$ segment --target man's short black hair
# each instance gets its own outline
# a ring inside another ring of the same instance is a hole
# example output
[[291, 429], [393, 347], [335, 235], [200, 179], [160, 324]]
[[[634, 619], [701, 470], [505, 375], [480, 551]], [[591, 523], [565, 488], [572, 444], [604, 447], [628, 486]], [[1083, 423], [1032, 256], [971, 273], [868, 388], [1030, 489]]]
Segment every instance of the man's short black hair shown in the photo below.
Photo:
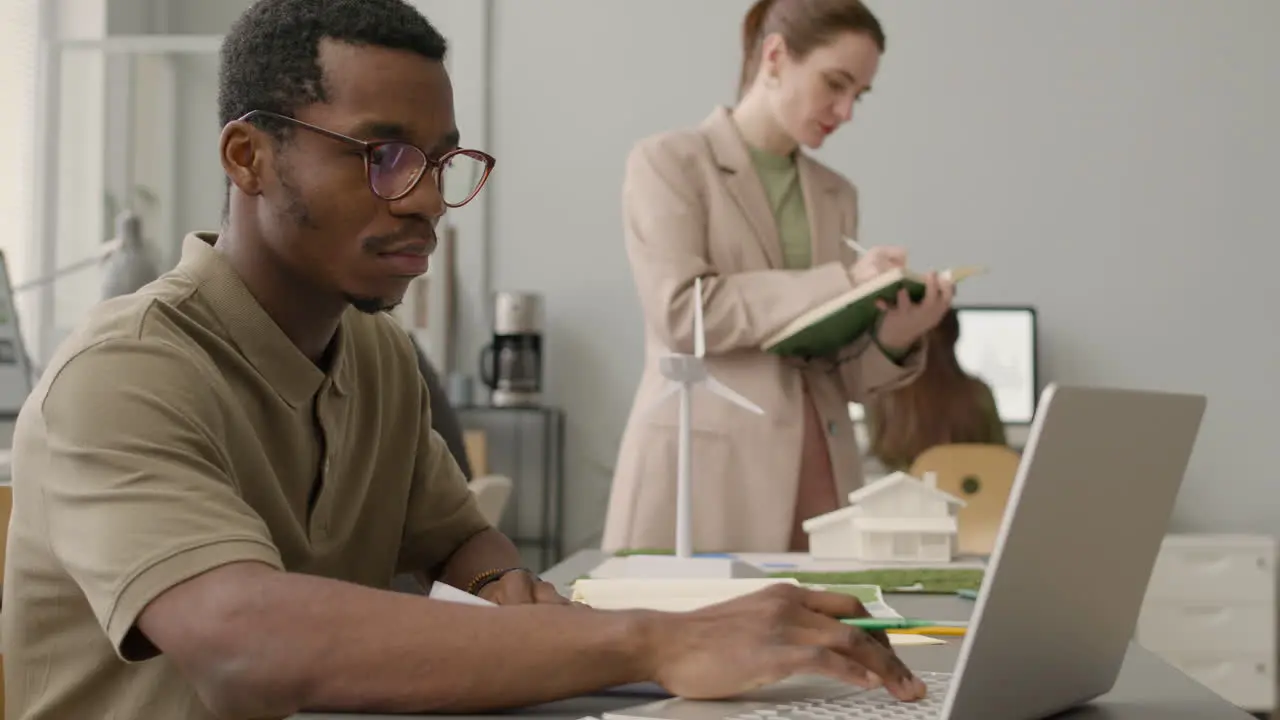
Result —
[[351, 44], [411, 51], [433, 61], [444, 61], [447, 42], [423, 15], [403, 0], [257, 0], [233, 25], [222, 46], [219, 97], [219, 113], [222, 126], [253, 110], [268, 111], [292, 117], [299, 108], [328, 99], [318, 59], [320, 41], [325, 38]]

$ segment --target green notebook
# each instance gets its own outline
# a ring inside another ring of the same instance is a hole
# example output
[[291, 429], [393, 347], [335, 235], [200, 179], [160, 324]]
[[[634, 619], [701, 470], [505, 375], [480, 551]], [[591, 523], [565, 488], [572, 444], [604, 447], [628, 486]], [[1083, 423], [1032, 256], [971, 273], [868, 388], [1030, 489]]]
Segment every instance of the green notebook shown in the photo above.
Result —
[[[804, 313], [765, 341], [761, 346], [765, 351], [783, 356], [817, 357], [832, 355], [874, 327], [881, 312], [877, 307], [877, 300], [893, 301], [900, 289], [906, 288], [911, 298], [918, 301], [925, 293], [924, 275], [907, 270], [899, 269], [888, 272]], [[962, 267], [943, 271], [957, 283], [969, 277], [986, 272], [982, 267]]]

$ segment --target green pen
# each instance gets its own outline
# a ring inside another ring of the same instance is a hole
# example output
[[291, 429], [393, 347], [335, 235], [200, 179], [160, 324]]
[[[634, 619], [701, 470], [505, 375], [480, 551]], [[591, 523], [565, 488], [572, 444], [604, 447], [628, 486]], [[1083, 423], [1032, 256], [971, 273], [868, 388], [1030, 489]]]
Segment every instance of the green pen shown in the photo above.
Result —
[[857, 626], [865, 630], [899, 630], [923, 628], [967, 628], [968, 622], [913, 619], [903, 618], [846, 618], [841, 621], [846, 624]]

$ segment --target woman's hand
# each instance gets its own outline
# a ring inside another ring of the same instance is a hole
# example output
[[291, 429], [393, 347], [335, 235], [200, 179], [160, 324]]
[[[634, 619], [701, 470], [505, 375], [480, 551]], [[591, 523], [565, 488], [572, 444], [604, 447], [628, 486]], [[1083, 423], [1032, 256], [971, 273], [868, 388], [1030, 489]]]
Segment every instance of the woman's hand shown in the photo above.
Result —
[[926, 278], [924, 295], [919, 302], [913, 303], [906, 290], [900, 290], [895, 302], [891, 305], [882, 301], [877, 304], [885, 313], [876, 335], [881, 346], [898, 351], [905, 350], [927, 333], [940, 321], [950, 306], [954, 291], [954, 283], [947, 277], [941, 277], [936, 273], [930, 273]]
[[866, 253], [859, 256], [850, 269], [851, 280], [855, 286], [860, 285], [873, 279], [886, 272], [899, 268], [904, 268], [906, 263], [906, 252], [904, 248], [889, 246], [877, 246], [868, 249]]

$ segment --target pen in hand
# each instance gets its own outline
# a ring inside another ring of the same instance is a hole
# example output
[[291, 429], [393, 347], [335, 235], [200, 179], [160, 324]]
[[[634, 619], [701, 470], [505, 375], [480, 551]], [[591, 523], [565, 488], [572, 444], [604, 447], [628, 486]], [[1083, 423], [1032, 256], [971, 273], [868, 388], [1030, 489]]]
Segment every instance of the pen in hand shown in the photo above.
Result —
[[[899, 248], [882, 248], [882, 254], [873, 261], [876, 267], [875, 274], [887, 272], [893, 269], [905, 269], [905, 251]], [[871, 257], [871, 252], [852, 238], [845, 236], [843, 239], [846, 245], [858, 254], [858, 259], [855, 266]]]
[[868, 630], [888, 630], [949, 627], [947, 628], [967, 628], [968, 623], [961, 621], [924, 620], [920, 619], [896, 618], [846, 618], [841, 620], [842, 623], [856, 626]]
[[843, 623], [857, 626], [868, 631], [885, 631], [891, 633], [901, 633], [933, 635], [965, 636], [968, 623], [964, 622], [936, 621], [899, 618], [850, 618], [842, 620]]
[[869, 251], [853, 239], [849, 237], [845, 237], [844, 242], [852, 249], [860, 255], [867, 255]]

